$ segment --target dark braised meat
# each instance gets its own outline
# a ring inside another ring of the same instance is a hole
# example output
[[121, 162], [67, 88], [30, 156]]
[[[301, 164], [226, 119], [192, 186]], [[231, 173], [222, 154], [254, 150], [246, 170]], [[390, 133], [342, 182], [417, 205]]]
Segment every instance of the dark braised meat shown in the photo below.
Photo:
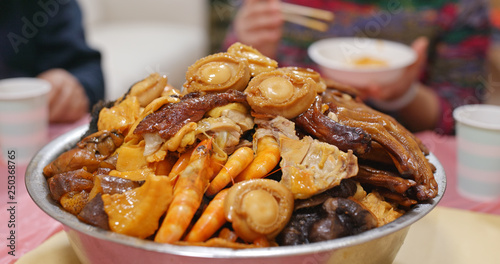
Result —
[[368, 184], [379, 187], [382, 187], [394, 192], [401, 194], [405, 194], [408, 189], [416, 185], [416, 182], [410, 179], [404, 179], [399, 176], [399, 174], [388, 171], [378, 169], [364, 165], [360, 165], [358, 173], [353, 179], [357, 180], [358, 182]]
[[[410, 198], [406, 195], [401, 194], [393, 192], [390, 191], [384, 188], [376, 188], [376, 190], [385, 200], [393, 202], [397, 204], [401, 207], [410, 208], [414, 205], [418, 203], [416, 200]], [[408, 190], [412, 192], [413, 189]]]
[[123, 193], [123, 192], [137, 188], [141, 186], [140, 182], [130, 180], [118, 177], [116, 177], [108, 175], [96, 175], [96, 177], [98, 177], [99, 182], [102, 189], [102, 194], [108, 194], [110, 195], [118, 193]]
[[43, 171], [44, 175], [48, 178], [60, 173], [76, 170], [85, 167], [88, 172], [94, 172], [100, 165], [100, 163], [106, 160], [123, 142], [123, 136], [115, 131], [99, 131], [85, 138], [78, 142], [76, 147], [63, 153], [56, 159], [46, 166]]
[[59, 201], [61, 197], [65, 194], [69, 192], [79, 192], [83, 190], [88, 191], [92, 190], [93, 184], [93, 175], [82, 168], [77, 170], [71, 171], [57, 174], [49, 179], [48, 180], [49, 189], [52, 197], [54, 200]]
[[77, 217], [83, 222], [91, 225], [99, 227], [106, 230], [110, 230], [109, 229], [108, 217], [104, 210], [104, 205], [103, 201], [101, 197], [101, 193], [99, 193], [91, 200], [90, 200], [80, 212]]
[[209, 93], [205, 94], [197, 92], [184, 95], [178, 103], [170, 103], [163, 106], [157, 111], [144, 118], [138, 125], [134, 131], [134, 134], [157, 133], [164, 139], [168, 139], [174, 135], [185, 125], [190, 122], [196, 122], [202, 119], [206, 112], [216, 107], [223, 106], [230, 103], [246, 103], [245, 96], [242, 92], [235, 90], [230, 90], [223, 93]]
[[336, 146], [343, 151], [353, 150], [354, 153], [360, 155], [365, 153], [370, 150], [371, 137], [363, 129], [342, 124], [333, 120], [321, 112], [322, 105], [322, 101], [321, 97], [317, 96], [315, 101], [309, 109], [294, 119], [297, 126], [311, 135], [322, 141], [329, 143]]
[[98, 168], [100, 161], [93, 153], [84, 149], [77, 148], [73, 148], [63, 153], [56, 159], [44, 168], [43, 172], [45, 177], [49, 178], [55, 175], [66, 172], [80, 169], [85, 166], [88, 171], [92, 172]]
[[113, 154], [116, 149], [123, 143], [124, 139], [123, 135], [122, 135], [116, 131], [99, 131], [94, 133], [78, 142], [77, 145], [80, 149], [84, 149], [91, 152], [101, 161]]
[[115, 154], [110, 156], [101, 162], [99, 166], [101, 168], [116, 169], [116, 166], [118, 158], [118, 154], [116, 152]]

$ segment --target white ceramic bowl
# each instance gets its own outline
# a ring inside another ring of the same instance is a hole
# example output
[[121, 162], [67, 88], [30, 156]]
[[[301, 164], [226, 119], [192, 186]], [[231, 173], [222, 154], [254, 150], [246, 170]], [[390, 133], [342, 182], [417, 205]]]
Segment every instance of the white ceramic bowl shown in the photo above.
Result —
[[50, 197], [49, 190], [43, 173], [43, 168], [63, 152], [73, 147], [87, 129], [87, 124], [69, 132], [52, 141], [38, 152], [28, 166], [26, 173], [26, 187], [32, 199], [46, 213], [63, 224], [71, 244], [82, 264], [95, 263], [139, 263], [158, 264], [162, 263], [183, 264], [203, 264], [207, 263], [242, 264], [251, 264], [255, 263], [268, 264], [298, 264], [311, 263], [324, 264], [328, 263], [343, 264], [361, 263], [365, 264], [392, 263], [402, 245], [411, 225], [429, 213], [437, 204], [443, 196], [446, 186], [446, 179], [444, 169], [434, 155], [430, 154], [429, 159], [436, 167], [435, 177], [439, 188], [438, 195], [427, 203], [418, 204], [395, 221], [378, 228], [372, 229], [356, 235], [320, 242], [303, 245], [234, 250], [226, 248], [213, 248], [193, 246], [183, 246], [157, 243], [104, 230], [81, 222], [75, 216], [64, 210]]
[[355, 37], [343, 37], [319, 40], [308, 47], [308, 55], [315, 63], [319, 65], [320, 71], [323, 77], [356, 87], [365, 87], [371, 84], [383, 85], [397, 80], [404, 72], [405, 68], [415, 62], [417, 57], [415, 51], [408, 46], [400, 43], [378, 39]]

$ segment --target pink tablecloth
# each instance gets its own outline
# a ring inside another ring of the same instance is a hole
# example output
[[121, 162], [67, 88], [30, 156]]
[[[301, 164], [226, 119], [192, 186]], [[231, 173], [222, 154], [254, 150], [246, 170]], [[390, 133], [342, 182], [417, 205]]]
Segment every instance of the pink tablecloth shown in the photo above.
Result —
[[[4, 163], [0, 163], [0, 179], [2, 179], [0, 185], [0, 234], [1, 240], [0, 245], [0, 263], [13, 263], [22, 255], [35, 248], [48, 238], [62, 229], [62, 225], [46, 214], [32, 201], [25, 187], [24, 177], [27, 165], [17, 164], [15, 168], [16, 184], [15, 200], [10, 200], [7, 185], [7, 181], [8, 169]], [[89, 117], [86, 117], [74, 123], [70, 124], [52, 124], [49, 129], [49, 141], [79, 126], [89, 122]], [[13, 205], [15, 209], [15, 215], [11, 216], [10, 211], [8, 211]], [[14, 233], [15, 240], [10, 239], [12, 230]], [[12, 240], [15, 247], [6, 247], [11, 245]], [[9, 202], [16, 202], [10, 205]]]
[[[27, 166], [20, 166], [16, 167], [16, 195], [15, 200], [16, 204], [8, 204], [7, 189], [7, 169], [3, 163], [0, 167], [1, 182], [0, 197], [1, 218], [0, 219], [0, 237], [2, 241], [0, 248], [0, 263], [13, 263], [22, 255], [35, 248], [48, 238], [62, 229], [62, 225], [47, 215], [36, 206], [29, 196], [24, 185], [24, 174]], [[447, 189], [444, 196], [439, 205], [443, 207], [449, 207], [473, 211], [500, 215], [500, 201], [486, 203], [469, 200], [464, 197], [460, 196], [456, 189], [456, 147], [455, 138], [451, 136], [440, 136], [432, 132], [426, 132], [417, 134], [439, 160], [445, 169], [447, 177]], [[89, 122], [87, 117], [75, 123], [68, 125], [52, 125], [50, 128], [50, 138], [52, 139], [80, 125]], [[9, 221], [11, 217], [8, 209], [14, 205], [16, 209], [15, 214], [15, 230], [8, 227]], [[15, 251], [7, 246], [10, 242], [9, 238], [11, 229], [15, 231]], [[14, 252], [15, 256], [9, 255], [8, 252]]]

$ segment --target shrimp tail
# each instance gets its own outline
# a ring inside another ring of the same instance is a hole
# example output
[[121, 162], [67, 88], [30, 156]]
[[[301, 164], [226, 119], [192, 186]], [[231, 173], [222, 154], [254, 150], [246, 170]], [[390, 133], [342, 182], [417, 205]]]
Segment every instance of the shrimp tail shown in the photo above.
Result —
[[208, 205], [198, 220], [194, 225], [191, 230], [187, 235], [184, 240], [190, 242], [202, 242], [207, 240], [221, 228], [226, 222], [224, 211], [224, 200], [229, 189], [225, 189], [220, 191]]
[[266, 177], [278, 164], [281, 158], [280, 153], [279, 144], [273, 136], [264, 136], [258, 140], [257, 144], [257, 148], [255, 157], [251, 163], [235, 178], [234, 182], [240, 182], [246, 180]]
[[248, 147], [240, 147], [229, 157], [227, 162], [222, 168], [220, 172], [215, 177], [211, 182], [206, 192], [206, 196], [212, 196], [216, 194], [233, 180], [244, 169], [251, 163], [253, 159], [254, 153], [252, 149]]
[[212, 143], [211, 139], [205, 139], [195, 149], [191, 155], [189, 163], [179, 176], [174, 188], [173, 199], [162, 223], [156, 235], [154, 241], [162, 243], [173, 243], [179, 241], [182, 237], [187, 229], [194, 215], [202, 201], [205, 189], [208, 187], [209, 179], [212, 175], [212, 169], [207, 169], [210, 165], [212, 149]]

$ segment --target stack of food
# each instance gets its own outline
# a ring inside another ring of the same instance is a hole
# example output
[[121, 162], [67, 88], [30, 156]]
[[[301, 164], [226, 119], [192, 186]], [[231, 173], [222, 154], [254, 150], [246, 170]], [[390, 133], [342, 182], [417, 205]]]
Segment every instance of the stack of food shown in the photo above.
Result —
[[120, 99], [96, 110], [88, 132], [73, 148], [63, 153], [43, 169], [52, 197], [66, 210], [84, 222], [104, 229], [161, 243], [241, 248], [304, 244], [357, 234], [393, 221], [417, 203], [424, 203], [437, 195], [437, 185], [433, 173], [433, 165], [426, 160], [427, 150], [418, 139], [391, 117], [371, 109], [358, 99], [354, 91], [336, 83], [326, 83], [316, 71], [300, 68], [278, 67], [277, 63], [249, 46], [236, 43], [225, 52], [207, 56], [189, 67], [182, 90], [170, 87], [166, 76], [152, 74], [136, 84]]

